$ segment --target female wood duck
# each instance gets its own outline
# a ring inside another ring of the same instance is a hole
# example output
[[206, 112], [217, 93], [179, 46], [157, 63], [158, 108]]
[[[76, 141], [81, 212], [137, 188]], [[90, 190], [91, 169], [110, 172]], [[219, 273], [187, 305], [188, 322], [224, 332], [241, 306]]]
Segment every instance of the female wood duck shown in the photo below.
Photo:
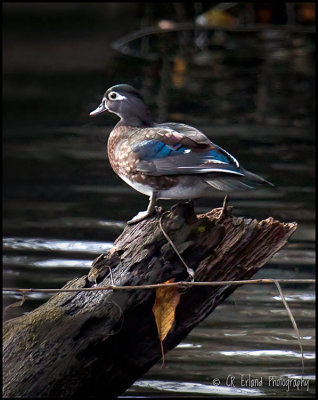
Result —
[[98, 108], [90, 113], [92, 117], [107, 110], [118, 115], [120, 119], [110, 134], [108, 141], [108, 156], [113, 170], [127, 183], [138, 191], [150, 197], [149, 205], [146, 211], [138, 213], [129, 223], [136, 223], [150, 216], [154, 212], [156, 199], [186, 199], [202, 197], [208, 190], [213, 188], [224, 191], [246, 190], [251, 189], [260, 184], [272, 184], [259, 176], [244, 169], [234, 157], [226, 151], [212, 142], [199, 130], [186, 124], [169, 122], [160, 124], [153, 121], [140, 93], [130, 85], [120, 84], [110, 88], [106, 91]]

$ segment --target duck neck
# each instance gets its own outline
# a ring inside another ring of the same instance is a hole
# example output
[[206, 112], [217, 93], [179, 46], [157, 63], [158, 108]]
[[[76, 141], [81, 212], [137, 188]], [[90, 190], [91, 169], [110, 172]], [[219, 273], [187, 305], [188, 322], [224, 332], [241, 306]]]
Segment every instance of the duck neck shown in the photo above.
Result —
[[147, 112], [144, 111], [144, 112], [138, 115], [139, 114], [126, 114], [124, 117], [120, 116], [121, 120], [119, 121], [119, 125], [122, 125], [136, 127], [149, 127], [154, 125], [154, 123], [147, 109]]
[[132, 98], [129, 104], [123, 103], [117, 115], [121, 118], [120, 124], [123, 125], [135, 127], [149, 127], [154, 125], [152, 118], [148, 109], [144, 103], [138, 98]]

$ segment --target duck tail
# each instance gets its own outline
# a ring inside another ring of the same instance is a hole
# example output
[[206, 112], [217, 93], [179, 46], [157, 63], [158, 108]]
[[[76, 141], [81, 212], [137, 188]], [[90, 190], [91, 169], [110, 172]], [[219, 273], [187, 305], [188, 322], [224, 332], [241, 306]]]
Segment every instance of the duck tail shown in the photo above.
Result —
[[272, 183], [261, 177], [251, 172], [246, 170], [241, 171], [245, 174], [241, 176], [235, 176], [228, 174], [221, 174], [210, 179], [208, 177], [204, 178], [205, 182], [211, 186], [219, 190], [226, 191], [240, 191], [249, 190], [254, 188], [260, 185], [267, 185], [274, 186]]

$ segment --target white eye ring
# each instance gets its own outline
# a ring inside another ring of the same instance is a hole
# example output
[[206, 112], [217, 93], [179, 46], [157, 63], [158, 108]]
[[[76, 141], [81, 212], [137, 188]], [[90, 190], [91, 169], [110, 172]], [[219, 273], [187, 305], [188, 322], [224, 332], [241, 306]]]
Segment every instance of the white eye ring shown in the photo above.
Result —
[[115, 101], [120, 100], [126, 99], [128, 98], [114, 91], [113, 91], [108, 94], [108, 99], [111, 100], [117, 100]]

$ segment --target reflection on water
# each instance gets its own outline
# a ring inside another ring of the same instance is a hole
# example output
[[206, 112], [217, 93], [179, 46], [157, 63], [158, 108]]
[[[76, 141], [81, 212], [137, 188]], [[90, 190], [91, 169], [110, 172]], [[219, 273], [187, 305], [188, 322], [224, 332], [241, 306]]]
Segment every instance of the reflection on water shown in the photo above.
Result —
[[[90, 133], [74, 135], [75, 127], [72, 134], [65, 132], [63, 141], [74, 151], [66, 156], [65, 147], [61, 145], [62, 132], [55, 137], [52, 132], [33, 139], [28, 152], [24, 153], [19, 139], [11, 138], [7, 160], [12, 166], [17, 165], [29, 173], [15, 174], [6, 187], [6, 196], [11, 201], [5, 200], [4, 277], [6, 287], [58, 288], [70, 279], [87, 273], [94, 258], [112, 247], [113, 242], [123, 229], [126, 220], [145, 207], [147, 199], [124, 184], [112, 173], [100, 146], [105, 137], [104, 128], [95, 132], [95, 140], [91, 142]], [[155, 366], [129, 389], [125, 394], [150, 396], [173, 393], [184, 396], [194, 394], [205, 395], [296, 395], [301, 392], [291, 388], [288, 393], [283, 387], [269, 387], [267, 383], [260, 387], [225, 386], [228, 374], [239, 378], [242, 373], [254, 377], [301, 375], [301, 355], [294, 330], [276, 288], [270, 285], [254, 285], [239, 288], [202, 323], [176, 348], [166, 355], [166, 367]], [[247, 143], [244, 137], [228, 135], [227, 128], [216, 130], [201, 128], [217, 143], [236, 153], [243, 165], [275, 182], [275, 188], [231, 195], [230, 202], [236, 215], [261, 218], [273, 217], [286, 221], [298, 221], [299, 227], [287, 246], [274, 256], [264, 269], [255, 276], [261, 278], [312, 278], [314, 273], [314, 226], [312, 145], [306, 131], [297, 132], [282, 128], [268, 128], [265, 137], [256, 132], [254, 139], [249, 139], [249, 147], [255, 156], [251, 157], [242, 143]], [[305, 284], [283, 284], [283, 291], [299, 327], [305, 358], [305, 378], [310, 380], [309, 389], [300, 393], [305, 396], [314, 392], [314, 332], [313, 327], [315, 296], [313, 286]], [[49, 298], [50, 294], [32, 293], [22, 307], [8, 310], [7, 319], [29, 311]], [[221, 204], [223, 196], [222, 192], [211, 192], [209, 197], [197, 201], [196, 212], [204, 212]], [[44, 143], [52, 149], [49, 160], [38, 157], [37, 151]], [[22, 299], [17, 293], [7, 292], [4, 299], [6, 305]], [[287, 160], [278, 164], [277, 157], [282, 148], [289, 149]], [[300, 165], [301, 158], [303, 167], [296, 171], [288, 166]], [[161, 201], [167, 209], [173, 202]], [[82, 163], [84, 151], [86, 161], [85, 168]], [[246, 126], [246, 130], [253, 131], [254, 127]], [[219, 379], [220, 384], [216, 385], [214, 379]]]
[[[147, 198], [131, 189], [113, 173], [107, 161], [105, 144], [115, 118], [109, 115], [93, 122], [88, 121], [88, 114], [100, 97], [101, 90], [114, 83], [129, 82], [143, 88], [154, 114], [164, 115], [157, 107], [164, 98], [163, 107], [169, 120], [192, 123], [215, 142], [235, 155], [245, 167], [272, 181], [276, 187], [244, 193], [234, 193], [229, 197], [235, 215], [263, 219], [271, 216], [284, 222], [297, 221], [299, 226], [287, 246], [274, 256], [254, 278], [313, 278], [315, 269], [314, 188], [313, 96], [312, 41], [306, 36], [270, 34], [239, 36], [228, 34], [222, 39], [216, 33], [206, 37], [208, 41], [202, 52], [185, 61], [182, 80], [177, 80], [179, 87], [170, 86], [157, 98], [160, 69], [156, 63], [128, 62], [126, 57], [114, 57], [111, 76], [103, 77], [102, 89], [94, 73], [76, 75], [60, 72], [58, 76], [39, 73], [35, 76], [6, 72], [5, 84], [6, 108], [4, 155], [4, 286], [14, 288], [59, 288], [69, 280], [87, 273], [94, 258], [110, 249], [128, 220], [147, 205]], [[301, 380], [300, 348], [286, 310], [274, 285], [247, 285], [239, 288], [186, 338], [179, 346], [166, 355], [166, 367], [161, 370], [159, 362], [126, 392], [126, 396], [186, 395], [216, 396], [220, 395], [257, 396], [263, 395], [289, 397], [312, 396], [315, 391], [314, 370], [314, 313], [315, 297], [313, 284], [281, 284], [299, 328], [305, 359], [305, 377], [309, 382], [309, 387], [287, 389], [283, 386], [268, 386], [269, 375]], [[49, 298], [51, 294], [31, 293], [22, 307], [9, 309], [5, 318], [11, 318], [30, 311]], [[201, 213], [221, 205], [224, 193], [211, 191], [208, 196], [196, 201], [196, 212]], [[239, 381], [241, 375], [264, 379], [263, 387], [242, 386]], [[5, 292], [4, 305], [19, 301], [22, 297], [13, 292]], [[235, 386], [227, 385], [229, 375], [237, 378]], [[174, 202], [161, 200], [161, 205], [167, 209]], [[34, 84], [41, 96], [29, 93]], [[132, 78], [140, 73], [144, 74], [139, 81]]]

